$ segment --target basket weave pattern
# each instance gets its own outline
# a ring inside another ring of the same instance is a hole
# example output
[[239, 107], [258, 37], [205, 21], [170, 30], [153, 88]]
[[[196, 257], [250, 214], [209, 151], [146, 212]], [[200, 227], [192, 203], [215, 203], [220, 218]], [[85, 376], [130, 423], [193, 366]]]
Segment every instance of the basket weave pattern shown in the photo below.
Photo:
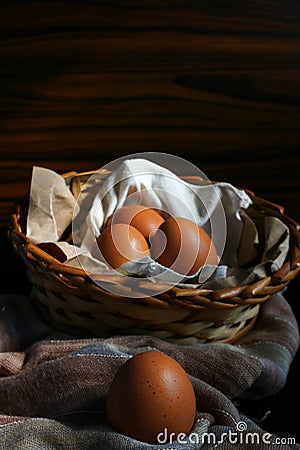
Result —
[[[282, 290], [300, 272], [300, 224], [285, 215], [284, 208], [262, 199], [247, 191], [253, 202], [247, 213], [253, 217], [276, 216], [288, 226], [290, 233], [290, 248], [285, 262], [278, 271], [252, 284], [217, 290], [198, 288], [184, 288], [165, 286], [151, 282], [146, 279], [139, 279], [138, 292], [144, 296], [137, 298], [132, 297], [132, 288], [125, 277], [93, 274], [93, 278], [100, 281], [102, 286], [107, 286], [108, 290], [96, 284], [84, 270], [70, 267], [49, 254], [33, 243], [26, 236], [24, 216], [27, 214], [26, 205], [18, 205], [11, 217], [9, 236], [17, 252], [23, 259], [28, 269], [29, 276], [33, 286], [32, 297], [47, 320], [58, 328], [83, 336], [108, 336], [112, 334], [149, 334], [178, 343], [211, 342], [233, 342], [250, 330], [256, 322], [261, 304], [273, 294]], [[71, 172], [63, 176], [76, 199], [84, 183], [94, 172], [79, 174]], [[117, 295], [110, 292], [109, 287], [116, 284], [122, 295]]]

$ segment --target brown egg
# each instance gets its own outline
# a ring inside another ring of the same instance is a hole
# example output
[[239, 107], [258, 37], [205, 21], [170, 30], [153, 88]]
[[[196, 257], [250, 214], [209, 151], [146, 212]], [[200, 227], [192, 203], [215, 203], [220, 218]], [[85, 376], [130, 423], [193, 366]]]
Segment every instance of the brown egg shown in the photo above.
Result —
[[116, 210], [111, 219], [111, 223], [115, 224], [122, 223], [129, 224], [139, 230], [147, 240], [152, 231], [157, 229], [164, 221], [163, 217], [154, 209], [146, 207], [142, 205], [126, 205]]
[[116, 270], [118, 268], [123, 264], [129, 261], [138, 260], [146, 256], [150, 256], [150, 252], [148, 244], [145, 238], [138, 230], [131, 226], [126, 224], [121, 223], [112, 225], [104, 229], [96, 240], [97, 245], [92, 251], [93, 256], [104, 261]]
[[204, 230], [194, 222], [184, 218], [177, 218], [171, 217], [161, 224], [158, 231], [151, 238], [151, 256], [161, 264], [172, 269], [176, 272], [185, 275], [192, 275], [201, 267], [206, 264], [218, 265], [218, 256], [214, 245], [210, 238]]
[[110, 386], [107, 398], [106, 409], [108, 424], [120, 432], [138, 440], [155, 444], [159, 433], [164, 433], [168, 436], [174, 432], [176, 436], [180, 433], [188, 434], [193, 426], [196, 413], [196, 402], [194, 390], [190, 380], [184, 369], [177, 361], [165, 354], [155, 351], [146, 351], [132, 357], [119, 369]]

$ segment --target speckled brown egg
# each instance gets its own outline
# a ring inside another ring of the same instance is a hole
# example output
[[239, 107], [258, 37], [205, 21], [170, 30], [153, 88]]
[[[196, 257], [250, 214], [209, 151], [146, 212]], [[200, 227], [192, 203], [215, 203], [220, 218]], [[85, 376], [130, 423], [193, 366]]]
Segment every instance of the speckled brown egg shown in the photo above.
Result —
[[103, 230], [97, 239], [94, 247], [92, 250], [92, 255], [97, 258], [105, 262], [113, 268], [117, 270], [120, 266], [129, 261], [136, 261], [150, 255], [149, 245], [143, 235], [135, 228], [126, 224], [121, 223], [119, 224], [115, 224], [108, 227]]
[[159, 228], [159, 227], [164, 221], [164, 219], [155, 209], [146, 207], [146, 206], [135, 204], [130, 205], [126, 205], [116, 210], [111, 219], [111, 223], [115, 224], [119, 223], [123, 223], [128, 224], [134, 227], [141, 232], [146, 239], [148, 239], [151, 232]]
[[151, 238], [151, 252], [153, 259], [155, 259], [161, 264], [172, 269], [179, 274], [187, 275], [191, 275], [197, 272], [199, 268], [206, 264], [214, 265], [218, 265], [218, 257], [215, 246], [206, 232], [198, 225], [194, 222], [184, 218], [174, 217], [170, 217], [160, 225], [158, 231]]
[[188, 434], [193, 426], [196, 413], [196, 402], [194, 390], [190, 380], [184, 369], [176, 360], [165, 354], [155, 351], [145, 351], [134, 356], [125, 362], [123, 366], [119, 369], [110, 386], [106, 405], [107, 421], [110, 426], [122, 433], [138, 440], [150, 443], [156, 443], [158, 434], [164, 432], [168, 436], [172, 433], [176, 436], [180, 433]]

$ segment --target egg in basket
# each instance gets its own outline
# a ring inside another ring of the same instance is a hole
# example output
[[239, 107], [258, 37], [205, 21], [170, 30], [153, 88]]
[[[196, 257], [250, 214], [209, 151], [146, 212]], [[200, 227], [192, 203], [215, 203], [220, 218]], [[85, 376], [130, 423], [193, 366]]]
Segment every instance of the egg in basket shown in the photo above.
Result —
[[152, 153], [121, 158], [95, 171], [80, 174], [72, 172], [60, 175], [48, 169], [33, 167], [30, 193], [12, 214], [9, 235], [17, 251], [26, 263], [32, 286], [32, 298], [46, 319], [54, 326], [78, 336], [107, 336], [121, 334], [147, 334], [178, 343], [235, 342], [255, 325], [261, 305], [273, 294], [282, 291], [300, 270], [299, 225], [292, 219], [286, 216], [282, 207], [255, 196], [252, 192], [237, 188], [226, 182], [210, 182], [200, 170], [186, 161], [171, 155]]

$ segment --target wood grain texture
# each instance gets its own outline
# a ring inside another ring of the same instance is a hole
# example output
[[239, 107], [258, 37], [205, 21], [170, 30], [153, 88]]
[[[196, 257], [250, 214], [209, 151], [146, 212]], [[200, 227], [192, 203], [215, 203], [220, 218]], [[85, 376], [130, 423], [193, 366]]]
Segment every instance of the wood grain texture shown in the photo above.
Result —
[[0, 220], [4, 224], [15, 200], [23, 196], [29, 186], [31, 169], [34, 164], [60, 171], [94, 169], [114, 158], [132, 153], [154, 151], [175, 154], [194, 162], [213, 180], [224, 180], [253, 190], [256, 194], [283, 205], [290, 216], [300, 221], [299, 170], [300, 166], [300, 3], [295, 1], [257, 0], [244, 2], [177, 0], [129, 1], [9, 1], [3, 0], [0, 5]]

